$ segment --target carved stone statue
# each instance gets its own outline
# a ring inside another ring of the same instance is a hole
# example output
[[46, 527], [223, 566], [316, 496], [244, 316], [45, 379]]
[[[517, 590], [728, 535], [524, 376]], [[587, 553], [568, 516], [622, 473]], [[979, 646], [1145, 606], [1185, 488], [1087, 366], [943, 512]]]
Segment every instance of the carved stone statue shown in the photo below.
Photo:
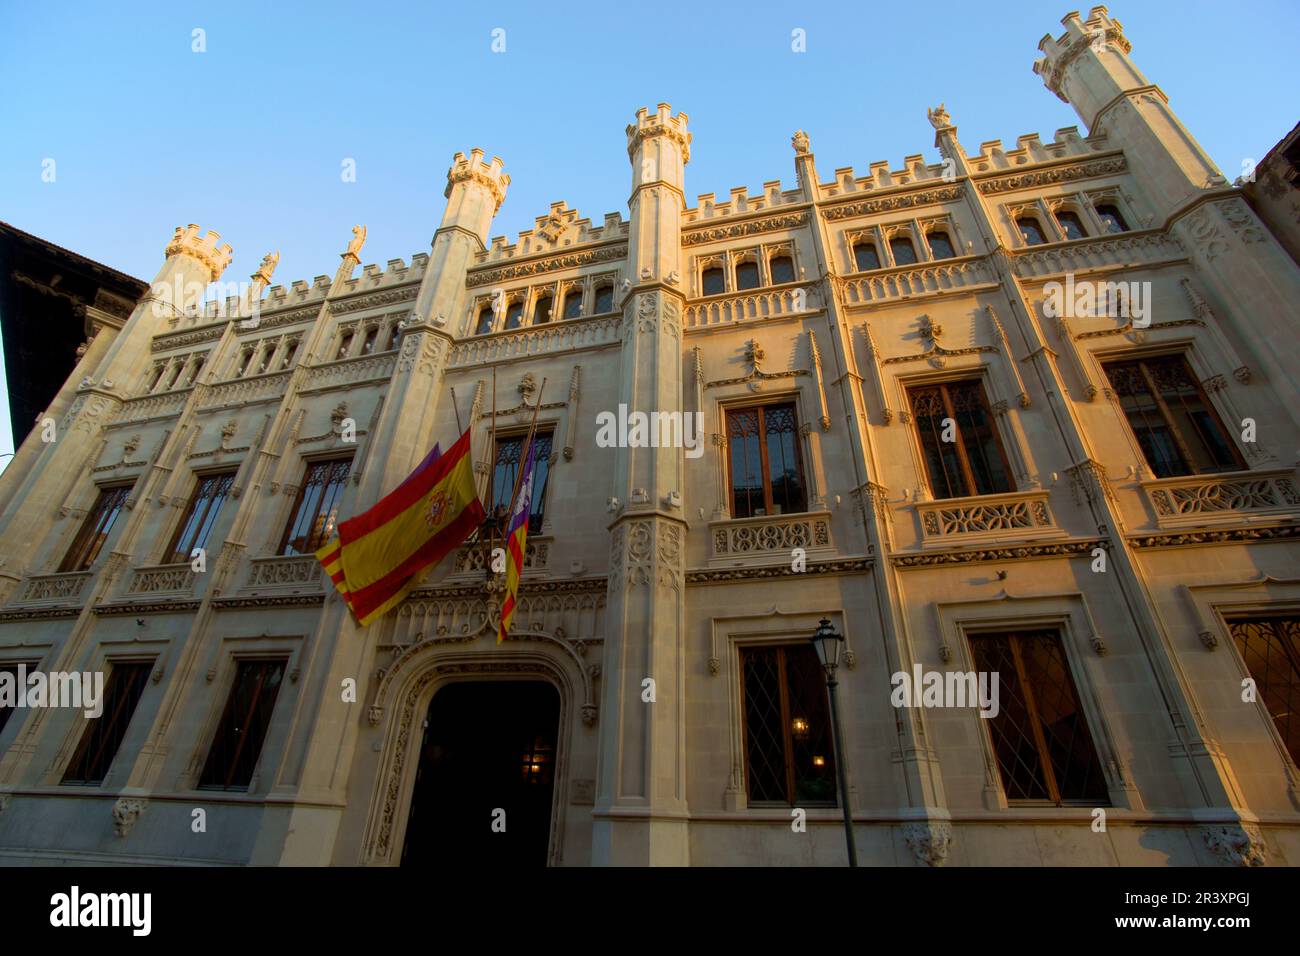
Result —
[[276, 251], [267, 254], [263, 259], [259, 267], [252, 277], [254, 281], [260, 279], [269, 284], [280, 259], [280, 252]]
[[352, 230], [354, 238], [349, 243], [345, 255], [350, 255], [356, 258], [360, 259], [360, 252], [366, 240], [367, 232], [367, 227], [364, 225], [355, 225]]
[[792, 137], [791, 142], [796, 154], [801, 155], [809, 153], [810, 149], [810, 142], [808, 134], [801, 129], [795, 132]]
[[951, 126], [951, 118], [945, 108], [945, 105], [942, 103], [936, 108], [927, 109], [927, 115], [930, 122], [935, 129], [940, 129], [946, 127]]

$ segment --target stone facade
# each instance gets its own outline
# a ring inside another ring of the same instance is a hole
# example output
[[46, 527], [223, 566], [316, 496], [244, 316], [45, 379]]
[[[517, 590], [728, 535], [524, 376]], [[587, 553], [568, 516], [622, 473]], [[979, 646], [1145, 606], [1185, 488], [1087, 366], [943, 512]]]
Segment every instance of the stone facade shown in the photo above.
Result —
[[[749, 795], [740, 648], [806, 641], [824, 617], [848, 640], [838, 691], [859, 857], [867, 864], [1281, 865], [1300, 863], [1300, 773], [1264, 703], [1241, 701], [1248, 670], [1230, 629], [1236, 618], [1300, 610], [1296, 303], [1300, 269], [1133, 64], [1121, 26], [1099, 7], [1043, 40], [1035, 71], [1087, 126], [966, 151], [943, 107], [929, 113], [942, 163], [818, 171], [807, 134], [794, 135], [795, 184], [685, 200], [688, 118], [662, 103], [627, 126], [631, 212], [596, 225], [559, 203], [513, 243], [487, 235], [510, 182], [500, 160], [458, 154], [448, 175], [446, 211], [428, 253], [356, 274], [362, 229], [335, 276], [266, 289], [273, 261], [254, 276], [256, 323], [146, 295], [120, 330], [103, 325], [56, 399], [57, 441], [31, 435], [0, 482], [0, 661], [71, 671], [141, 660], [152, 668], [116, 758], [99, 786], [61, 785], [86, 719], [70, 710], [16, 712], [0, 734], [0, 860], [385, 865], [399, 862], [428, 702], [448, 681], [518, 679], [549, 681], [561, 696], [549, 861], [557, 865], [843, 864], [841, 811], [810, 807], [806, 833], [793, 832], [790, 811]], [[479, 475], [489, 470], [488, 430], [525, 427], [534, 409], [554, 437], [543, 525], [531, 542], [512, 639], [495, 644], [497, 602], [471, 552], [445, 562], [380, 623], [358, 629], [309, 557], [279, 554], [306, 463], [343, 451], [353, 455], [339, 514], [358, 513], [400, 482], [431, 446], [471, 426]], [[970, 637], [997, 628], [1055, 630], [1104, 776], [1105, 830], [1090, 805], [1010, 799], [985, 722], [971, 709], [895, 708], [889, 699], [894, 672], [974, 669]], [[1237, 466], [1157, 478], [1102, 362], [1181, 355], [1230, 440]], [[794, 404], [806, 509], [738, 517], [729, 492], [727, 410], [773, 399]], [[976, 380], [1006, 466], [1007, 491], [940, 496], [914, 408], [918, 388]], [[199, 777], [240, 659], [284, 658], [285, 676], [254, 774], [240, 792], [200, 790]], [[595, 417], [619, 408], [704, 413], [706, 449], [598, 447]], [[235, 471], [201, 572], [165, 554], [198, 475], [222, 465]], [[1142, 320], [1102, 310], [1058, 317], [1044, 302], [1065, 281], [1137, 284], [1150, 308]], [[218, 279], [230, 250], [194, 226], [174, 236], [154, 288]], [[58, 570], [101, 486], [130, 486], [120, 517], [88, 570]], [[205, 839], [191, 832], [194, 809], [206, 811]], [[568, 293], [580, 296], [580, 314], [561, 316]]]

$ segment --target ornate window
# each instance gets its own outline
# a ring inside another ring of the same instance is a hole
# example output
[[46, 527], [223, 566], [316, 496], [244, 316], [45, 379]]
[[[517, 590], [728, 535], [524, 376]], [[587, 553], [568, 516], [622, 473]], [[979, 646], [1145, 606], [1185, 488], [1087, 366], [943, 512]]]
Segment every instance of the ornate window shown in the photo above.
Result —
[[1059, 805], [1076, 801], [1095, 805], [1108, 803], [1106, 782], [1058, 632], [1050, 629], [968, 635], [976, 670], [997, 676], [999, 691], [997, 715], [980, 721], [987, 724], [1007, 802], [1049, 802]]
[[512, 302], [508, 305], [504, 327], [507, 330], [517, 329], [521, 326], [524, 309], [524, 304], [520, 299]]
[[747, 290], [759, 287], [760, 283], [759, 264], [754, 261], [738, 262], [735, 267], [736, 285], [737, 290]]
[[1256, 683], [1259, 699], [1270, 714], [1293, 761], [1300, 766], [1300, 615], [1290, 614], [1228, 621], [1229, 630], [1246, 666]]
[[1057, 222], [1068, 240], [1073, 240], [1088, 238], [1078, 213], [1068, 210], [1061, 210], [1056, 213]]
[[399, 347], [403, 330], [403, 325], [402, 321], [396, 321], [390, 327], [386, 344], [385, 351], [391, 351], [395, 350]]
[[205, 352], [195, 354], [187, 364], [189, 367], [189, 372], [186, 378], [185, 385], [190, 386], [194, 383], [205, 364], [210, 353]]
[[309, 462], [307, 466], [302, 486], [298, 491], [292, 513], [283, 535], [279, 553], [288, 556], [314, 553], [327, 543], [334, 532], [339, 504], [346, 487], [352, 461], [350, 457]]
[[491, 303], [485, 303], [479, 308], [475, 331], [475, 335], [484, 335], [492, 332], [494, 315]]
[[355, 334], [353, 330], [349, 329], [342, 334], [339, 341], [339, 345], [335, 356], [335, 360], [340, 360], [347, 357], [351, 349]]
[[167, 549], [165, 563], [179, 563], [189, 561], [195, 548], [204, 548], [213, 526], [233, 484], [236, 472], [228, 471], [201, 476], [187, 506], [185, 514], [177, 528]]
[[285, 348], [284, 355], [280, 364], [280, 369], [285, 370], [290, 368], [296, 355], [300, 342], [298, 338], [292, 338], [287, 341]]
[[1246, 465], [1193, 376], [1182, 355], [1163, 355], [1134, 360], [1104, 363], [1103, 367], [1152, 472], [1159, 478], [1244, 469]]
[[740, 647], [740, 663], [744, 698], [743, 733], [745, 742], [747, 794], [750, 805], [777, 804], [791, 806], [836, 805], [836, 780], [825, 674], [810, 643]]
[[248, 371], [251, 365], [255, 351], [254, 345], [247, 345], [241, 350], [235, 377], [243, 377]]
[[563, 305], [563, 319], [572, 319], [579, 318], [582, 313], [582, 294], [580, 290], [571, 290], [564, 296]]
[[166, 363], [157, 363], [154, 367], [146, 391], [153, 392], [159, 385], [166, 370]]
[[806, 489], [801, 460], [797, 414], [794, 403], [779, 403], [726, 409], [731, 499], [731, 516], [735, 518], [803, 512], [807, 510]]
[[264, 744], [287, 663], [285, 659], [239, 661], [234, 683], [198, 784], [199, 789], [247, 790], [249, 786]]
[[[493, 475], [492, 512], [499, 506], [509, 509], [523, 459], [526, 434], [497, 437]], [[539, 534], [543, 523], [546, 493], [552, 449], [552, 432], [538, 429], [534, 439], [537, 447], [533, 488], [530, 509], [528, 534]]]
[[613, 285], [603, 285], [595, 288], [594, 299], [594, 314], [599, 315], [609, 313], [614, 311], [613, 297]]
[[[10, 717], [16, 709], [16, 697], [13, 704], [0, 704], [0, 733], [2, 733]], [[0, 674], [10, 674], [16, 688], [19, 675], [19, 663], [7, 663], [0, 666]], [[22, 662], [29, 673], [39, 665], [34, 662]]]
[[769, 260], [769, 269], [772, 285], [795, 282], [795, 272], [793, 260], [789, 255], [777, 255]]
[[938, 499], [1011, 492], [1010, 468], [995, 429], [982, 385], [977, 378], [916, 387], [908, 390], [908, 398], [920, 441], [932, 495]]
[[100, 488], [95, 504], [87, 515], [72, 544], [59, 567], [59, 572], [74, 572], [89, 569], [98, 556], [131, 491], [131, 483]]
[[858, 241], [852, 246], [855, 266], [858, 272], [880, 269], [881, 263], [875, 243], [868, 241]]
[[1118, 207], [1112, 203], [1103, 203], [1095, 207], [1098, 216], [1110, 233], [1120, 233], [1128, 231], [1129, 227]]
[[928, 240], [932, 258], [937, 260], [951, 258], [956, 255], [948, 233], [944, 231], [931, 231], [928, 236]]
[[366, 329], [360, 355], [367, 355], [372, 354], [375, 350], [380, 330], [377, 325], [373, 325]]
[[701, 276], [701, 289], [704, 296], [720, 294], [725, 291], [725, 272], [719, 265], [703, 269]]
[[153, 668], [152, 662], [113, 662], [104, 689], [101, 715], [96, 719], [89, 720], [76, 751], [68, 765], [61, 782], [66, 785], [96, 786], [102, 783], [120, 747]]
[[899, 266], [913, 264], [918, 261], [914, 245], [910, 238], [900, 236], [889, 239], [890, 250], [895, 264]]
[[532, 324], [536, 325], [549, 323], [552, 319], [553, 299], [550, 295], [546, 295], [539, 298], [535, 304]]
[[1020, 231], [1022, 239], [1026, 245], [1031, 246], [1045, 243], [1046, 239], [1042, 229], [1037, 219], [1031, 216], [1021, 216], [1016, 218], [1015, 222]]

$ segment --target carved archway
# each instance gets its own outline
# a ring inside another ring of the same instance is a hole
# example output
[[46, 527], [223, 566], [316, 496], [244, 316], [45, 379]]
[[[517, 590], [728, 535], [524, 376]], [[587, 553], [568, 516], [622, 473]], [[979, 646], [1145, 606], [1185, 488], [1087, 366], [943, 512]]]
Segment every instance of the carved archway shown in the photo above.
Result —
[[417, 731], [435, 693], [448, 683], [461, 681], [522, 679], [546, 681], [556, 688], [560, 698], [555, 777], [547, 858], [548, 865], [559, 865], [563, 843], [563, 807], [567, 807], [575, 698], [575, 681], [569, 667], [545, 652], [506, 646], [487, 651], [457, 650], [431, 640], [402, 655], [401, 675], [389, 672], [379, 681], [384, 692], [371, 707], [372, 724], [387, 715], [382, 727], [383, 753], [370, 808], [361, 862], [366, 865], [399, 865], [411, 805], [422, 734]]

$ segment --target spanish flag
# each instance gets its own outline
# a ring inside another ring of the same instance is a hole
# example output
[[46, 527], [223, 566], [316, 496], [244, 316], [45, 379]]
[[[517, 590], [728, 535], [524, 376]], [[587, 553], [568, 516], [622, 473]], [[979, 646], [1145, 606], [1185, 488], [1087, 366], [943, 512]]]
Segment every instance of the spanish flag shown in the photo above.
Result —
[[505, 539], [507, 566], [506, 594], [501, 612], [497, 643], [504, 641], [514, 616], [518, 589], [526, 552], [526, 540], [531, 512], [531, 502], [535, 473], [536, 443], [530, 441], [528, 454], [524, 466], [523, 475]]
[[479, 527], [485, 516], [475, 488], [470, 451], [470, 434], [468, 429], [444, 456], [436, 457], [436, 448], [404, 482], [367, 511], [338, 525], [338, 537], [315, 554], [340, 592], [359, 624], [365, 626], [402, 601], [420, 573], [440, 561]]

